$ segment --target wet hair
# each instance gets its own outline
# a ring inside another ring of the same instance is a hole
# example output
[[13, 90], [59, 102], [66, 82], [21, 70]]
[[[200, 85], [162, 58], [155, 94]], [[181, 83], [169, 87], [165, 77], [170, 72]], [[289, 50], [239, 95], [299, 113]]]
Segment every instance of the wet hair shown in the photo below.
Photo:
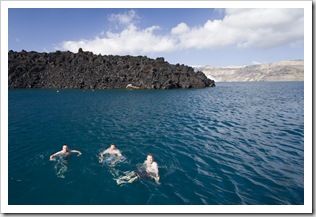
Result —
[[150, 156], [154, 159], [154, 158], [153, 154], [149, 153], [148, 152], [147, 157]]
[[115, 143], [111, 143], [111, 147], [113, 144], [116, 148], [116, 144]]

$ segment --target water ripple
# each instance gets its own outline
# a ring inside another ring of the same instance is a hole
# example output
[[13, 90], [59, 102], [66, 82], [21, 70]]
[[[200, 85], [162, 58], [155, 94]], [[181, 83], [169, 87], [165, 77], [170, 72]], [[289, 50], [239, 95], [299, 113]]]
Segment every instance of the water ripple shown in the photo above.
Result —
[[[9, 182], [10, 202], [14, 204], [56, 204], [56, 202], [74, 204], [181, 204], [304, 204], [304, 148], [303, 93], [302, 83], [294, 83], [289, 86], [285, 83], [224, 83], [215, 88], [191, 90], [151, 91], [126, 91], [122, 90], [85, 92], [75, 91], [61, 91], [58, 95], [48, 90], [34, 91], [9, 91]], [[147, 153], [154, 153], [155, 159], [159, 166], [161, 185], [157, 185], [151, 180], [140, 180], [133, 183], [119, 186], [113, 180], [113, 175], [135, 170], [146, 158]], [[59, 150], [64, 142], [72, 147], [81, 150], [84, 154], [79, 158], [75, 157], [71, 159], [68, 173], [65, 180], [56, 179], [52, 162], [48, 161], [49, 155]], [[97, 155], [112, 142], [116, 143], [126, 159], [125, 163], [119, 164], [114, 168], [97, 163]], [[54, 197], [47, 197], [39, 192], [46, 192]], [[68, 194], [64, 194], [58, 189], [67, 189]], [[100, 192], [112, 197], [104, 197]]]

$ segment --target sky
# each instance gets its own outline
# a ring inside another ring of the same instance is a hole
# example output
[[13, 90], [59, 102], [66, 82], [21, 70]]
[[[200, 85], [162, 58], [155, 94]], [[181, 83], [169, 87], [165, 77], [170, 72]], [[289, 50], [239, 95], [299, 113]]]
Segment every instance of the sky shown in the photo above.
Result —
[[171, 64], [177, 63], [194, 66], [201, 65], [207, 65], [216, 67], [227, 66], [241, 66], [275, 62], [285, 60], [291, 60], [304, 59], [304, 8], [299, 8], [8, 8], [8, 50], [21, 51], [53, 52], [57, 50], [77, 52], [80, 47], [85, 51], [91, 51], [95, 54], [110, 55], [121, 55], [146, 56], [150, 58], [164, 57]]

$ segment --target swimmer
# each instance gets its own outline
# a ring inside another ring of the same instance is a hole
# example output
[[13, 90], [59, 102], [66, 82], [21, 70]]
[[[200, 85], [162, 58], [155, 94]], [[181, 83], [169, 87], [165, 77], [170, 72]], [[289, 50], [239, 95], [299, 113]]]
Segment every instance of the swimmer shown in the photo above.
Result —
[[64, 159], [67, 159], [70, 154], [73, 153], [78, 153], [78, 155], [79, 157], [82, 153], [80, 151], [76, 150], [72, 150], [68, 148], [68, 145], [64, 144], [61, 151], [57, 152], [54, 154], [50, 156], [50, 160], [52, 161], [56, 161], [55, 155], [56, 156], [60, 156]]
[[104, 151], [100, 153], [99, 162], [103, 162], [103, 157], [105, 154], [116, 155], [119, 157], [123, 156], [122, 155], [120, 151], [120, 150], [117, 149], [115, 144], [113, 143], [112, 143], [109, 148]]
[[103, 157], [103, 155], [108, 154], [120, 156], [122, 156], [121, 152], [119, 152], [121, 151], [117, 149], [115, 144], [113, 143], [112, 143], [109, 148], [104, 151], [101, 153], [100, 154], [101, 157]]
[[159, 182], [160, 177], [159, 176], [158, 165], [155, 161], [154, 163], [154, 158], [152, 154], [148, 154], [146, 159], [143, 165], [145, 166], [146, 170], [146, 171], [151, 178], [155, 178], [154, 179], [157, 184], [161, 184]]
[[159, 176], [158, 165], [155, 161], [154, 163], [154, 158], [152, 154], [148, 154], [147, 157], [147, 161], [146, 159], [141, 168], [145, 168], [138, 171], [124, 172], [125, 175], [120, 177], [116, 179], [117, 184], [130, 183], [134, 182], [136, 179], [141, 178], [139, 179], [146, 178], [150, 178], [155, 180], [156, 184], [160, 184], [159, 180], [160, 178]]

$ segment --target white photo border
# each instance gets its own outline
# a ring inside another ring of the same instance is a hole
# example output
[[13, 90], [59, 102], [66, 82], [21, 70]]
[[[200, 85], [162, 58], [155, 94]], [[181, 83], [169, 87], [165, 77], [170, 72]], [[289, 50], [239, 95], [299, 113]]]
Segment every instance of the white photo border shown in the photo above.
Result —
[[[1, 2], [1, 213], [312, 213], [312, 132], [312, 1], [18, 1], [6, 0]], [[166, 205], [143, 205], [139, 206], [127, 205], [91, 205], [81, 206], [73, 205], [69, 206], [45, 205], [9, 205], [8, 202], [8, 73], [8, 8], [108, 8], [116, 8], [219, 8], [304, 8], [304, 205], [240, 205]]]

